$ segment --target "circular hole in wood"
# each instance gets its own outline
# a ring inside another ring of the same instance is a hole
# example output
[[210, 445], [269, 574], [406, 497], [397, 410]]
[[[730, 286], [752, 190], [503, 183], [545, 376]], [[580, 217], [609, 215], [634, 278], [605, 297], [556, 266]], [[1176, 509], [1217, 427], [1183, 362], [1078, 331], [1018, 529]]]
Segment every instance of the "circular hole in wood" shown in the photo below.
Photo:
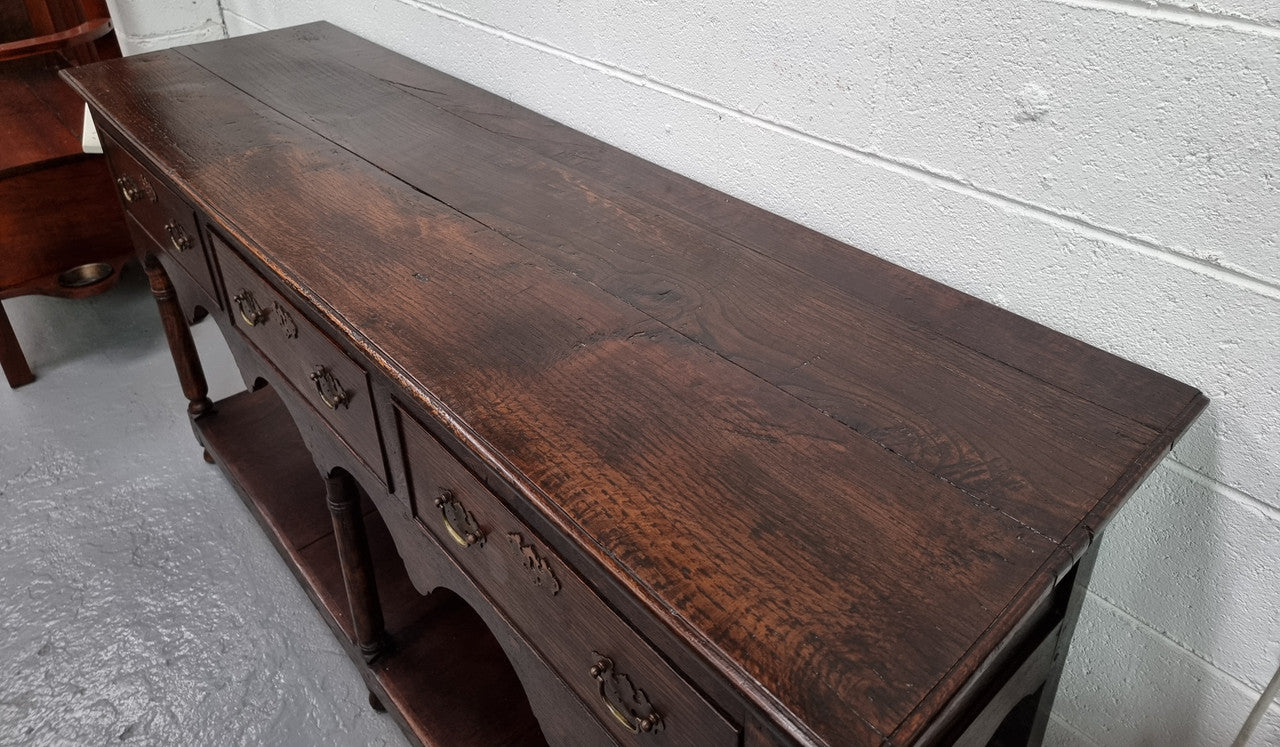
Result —
[[113, 268], [109, 263], [89, 263], [77, 266], [62, 272], [58, 277], [58, 285], [67, 288], [78, 288], [88, 286], [102, 281], [110, 277], [113, 272]]

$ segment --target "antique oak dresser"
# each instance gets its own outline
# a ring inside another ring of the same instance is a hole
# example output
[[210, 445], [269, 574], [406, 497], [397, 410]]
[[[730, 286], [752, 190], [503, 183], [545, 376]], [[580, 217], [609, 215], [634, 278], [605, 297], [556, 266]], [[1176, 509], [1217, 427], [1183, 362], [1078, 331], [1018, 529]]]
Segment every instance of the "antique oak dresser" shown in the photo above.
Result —
[[[63, 73], [93, 108], [139, 255], [153, 287], [198, 440], [247, 503], [356, 663], [378, 708], [386, 708], [413, 740], [435, 745], [829, 745], [1021, 743], [1040, 739], [1100, 530], [1207, 403], [1198, 391], [681, 177], [323, 22], [88, 66]], [[219, 325], [243, 375], [247, 391], [211, 403], [188, 323], [206, 315]]]

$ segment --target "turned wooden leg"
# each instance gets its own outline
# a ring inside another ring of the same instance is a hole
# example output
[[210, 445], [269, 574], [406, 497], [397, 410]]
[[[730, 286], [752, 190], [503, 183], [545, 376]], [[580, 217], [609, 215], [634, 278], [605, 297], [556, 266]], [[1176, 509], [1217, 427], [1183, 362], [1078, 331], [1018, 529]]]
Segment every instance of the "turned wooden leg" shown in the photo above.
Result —
[[384, 624], [355, 481], [345, 472], [337, 471], [326, 479], [326, 494], [337, 543], [339, 559], [346, 589], [357, 643], [365, 660], [370, 663], [383, 652], [385, 643]]
[[195, 345], [177, 299], [172, 283], [156, 256], [148, 254], [143, 258], [143, 265], [149, 279], [151, 289], [158, 305], [171, 353], [184, 395], [189, 399], [188, 412], [192, 418], [198, 417], [212, 410], [212, 402], [207, 396], [208, 388]]
[[0, 304], [0, 365], [11, 388], [17, 388], [33, 381], [34, 377], [25, 358], [2, 304]]

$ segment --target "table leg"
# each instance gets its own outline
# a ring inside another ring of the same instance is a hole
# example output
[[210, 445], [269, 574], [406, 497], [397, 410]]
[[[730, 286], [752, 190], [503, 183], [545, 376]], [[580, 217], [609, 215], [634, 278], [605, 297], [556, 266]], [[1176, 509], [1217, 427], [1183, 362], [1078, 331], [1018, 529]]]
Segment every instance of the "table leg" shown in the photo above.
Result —
[[372, 563], [360, 507], [359, 494], [353, 478], [343, 470], [335, 470], [326, 480], [326, 495], [336, 537], [340, 564], [347, 593], [357, 645], [366, 661], [371, 662], [384, 652], [385, 644], [384, 626]]
[[212, 403], [208, 396], [208, 388], [196, 348], [180, 306], [173, 285], [156, 255], [148, 254], [143, 259], [143, 265], [148, 277], [151, 289], [158, 306], [173, 360], [184, 395], [189, 399], [188, 412], [193, 419], [211, 411]]
[[1094, 538], [1090, 548], [1077, 565], [1074, 576], [1054, 658], [1046, 681], [1042, 689], [1028, 737], [1028, 744], [1038, 745], [1042, 743], [1050, 714], [1058, 689], [1065, 662], [1096, 562], [1103, 535], [1100, 531]]
[[1034, 693], [1022, 702], [1011, 712], [989, 743], [989, 747], [1000, 747], [1018, 745], [1038, 745], [1042, 743], [1076, 625], [1085, 599], [1087, 587], [1095, 565], [1102, 537], [1100, 532], [1068, 578], [1064, 579], [1068, 594], [1055, 648], [1045, 681]]
[[0, 365], [11, 388], [17, 388], [33, 381], [34, 377], [25, 358], [2, 304], [0, 304]]

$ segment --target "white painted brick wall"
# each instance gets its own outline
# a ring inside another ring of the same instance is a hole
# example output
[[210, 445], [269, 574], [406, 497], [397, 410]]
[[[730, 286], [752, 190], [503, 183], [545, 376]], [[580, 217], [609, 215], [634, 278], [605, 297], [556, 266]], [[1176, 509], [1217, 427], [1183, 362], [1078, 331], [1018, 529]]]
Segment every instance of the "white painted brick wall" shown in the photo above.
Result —
[[[1009, 0], [973, 4], [873, 1], [854, 4], [799, 0], [710, 4], [645, 1], [373, 0], [367, 3], [221, 0], [226, 29], [234, 35], [323, 18], [682, 173], [1138, 362], [1197, 385], [1214, 399], [1210, 409], [1110, 527], [1048, 735], [1051, 745], [1228, 744], [1280, 660], [1280, 302], [1280, 5], [1273, 0], [1147, 2], [1143, 0]], [[1252, 744], [1280, 744], [1280, 707], [1271, 707]]]
[[223, 22], [218, 0], [106, 0], [117, 29], [117, 36], [123, 53], [127, 55], [143, 53], [169, 47], [223, 38], [227, 35]]

